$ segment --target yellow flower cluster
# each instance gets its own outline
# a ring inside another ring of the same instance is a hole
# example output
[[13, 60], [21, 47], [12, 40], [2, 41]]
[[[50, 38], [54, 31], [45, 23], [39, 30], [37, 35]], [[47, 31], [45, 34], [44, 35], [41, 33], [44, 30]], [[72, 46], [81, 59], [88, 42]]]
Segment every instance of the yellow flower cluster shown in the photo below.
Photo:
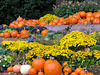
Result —
[[47, 59], [50, 55], [53, 56], [57, 57], [58, 56], [64, 56], [68, 58], [69, 59], [76, 60], [75, 57], [84, 59], [88, 56], [94, 56], [98, 61], [100, 58], [100, 51], [96, 50], [92, 51], [86, 51], [88, 52], [84, 51], [77, 51], [77, 52], [67, 49], [62, 49], [62, 46], [57, 45], [53, 45], [49, 46], [51, 45], [46, 45], [40, 44], [36, 42], [32, 42], [28, 43], [27, 41], [3, 41], [2, 43], [4, 47], [6, 44], [6, 49], [14, 50], [12, 51], [18, 50], [22, 51], [30, 49], [31, 50], [27, 53], [26, 58], [30, 61], [31, 61], [35, 58], [33, 57], [36, 56], [40, 55], [40, 57], [47, 57]]
[[47, 23], [51, 22], [55, 19], [58, 19], [59, 17], [55, 15], [49, 14], [47, 14], [42, 17], [40, 17], [39, 21], [46, 21]]
[[92, 46], [96, 44], [97, 40], [94, 39], [89, 36], [91, 35], [88, 35], [79, 31], [72, 31], [72, 32], [66, 35], [60, 40], [60, 44], [62, 47], [63, 48], [67, 48], [68, 50], [68, 47], [73, 47], [71, 46], [77, 47], [82, 46], [86, 47], [87, 46]]

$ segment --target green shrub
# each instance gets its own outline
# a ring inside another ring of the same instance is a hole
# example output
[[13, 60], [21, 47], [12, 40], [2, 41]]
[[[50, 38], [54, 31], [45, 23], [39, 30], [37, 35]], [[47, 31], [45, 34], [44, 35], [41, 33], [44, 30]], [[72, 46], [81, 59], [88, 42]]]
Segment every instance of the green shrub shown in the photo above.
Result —
[[14, 19], [15, 21], [19, 15], [24, 18], [27, 19], [35, 19], [33, 18], [37, 19], [46, 14], [50, 12], [51, 12], [52, 8], [52, 5], [55, 4], [55, 0], [0, 0], [0, 23], [2, 24], [6, 23], [7, 24], [11, 23]]
[[66, 18], [70, 15], [74, 15], [72, 14], [79, 12], [80, 11], [91, 12], [95, 12], [99, 10], [100, 9], [98, 3], [92, 1], [84, 2], [86, 1], [82, 2], [75, 2], [73, 3], [72, 1], [66, 2], [68, 1], [65, 1], [60, 4], [61, 5], [55, 6], [53, 8], [54, 14], [60, 17], [64, 16], [62, 17]]

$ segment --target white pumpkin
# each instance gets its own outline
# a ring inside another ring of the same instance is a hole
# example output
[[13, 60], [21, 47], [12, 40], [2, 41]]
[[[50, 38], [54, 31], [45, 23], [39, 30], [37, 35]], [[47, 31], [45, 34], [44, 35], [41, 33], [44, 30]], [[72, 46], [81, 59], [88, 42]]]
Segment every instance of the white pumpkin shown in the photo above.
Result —
[[21, 74], [26, 75], [29, 73], [30, 72], [28, 72], [31, 67], [30, 65], [22, 65], [20, 70]]

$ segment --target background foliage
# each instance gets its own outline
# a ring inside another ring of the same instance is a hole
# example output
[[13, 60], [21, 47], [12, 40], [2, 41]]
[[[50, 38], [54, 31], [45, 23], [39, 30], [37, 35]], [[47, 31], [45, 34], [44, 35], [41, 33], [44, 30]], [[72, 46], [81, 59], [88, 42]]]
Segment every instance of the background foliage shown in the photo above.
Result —
[[78, 0], [75, 1], [75, 0], [71, 1], [64, 1], [60, 4], [58, 5], [54, 5], [53, 10], [54, 10], [54, 14], [60, 17], [64, 16], [62, 17], [66, 18], [70, 15], [74, 15], [72, 14], [79, 12], [80, 11], [91, 12], [95, 12], [99, 10], [100, 8], [98, 1], [97, 2], [91, 1], [90, 0], [81, 2], [82, 1], [78, 2]]
[[15, 21], [17, 17], [20, 16], [26, 19], [33, 19], [33, 18], [37, 19], [46, 14], [50, 12], [51, 12], [52, 8], [52, 5], [55, 4], [55, 0], [0, 0], [0, 24], [4, 24], [4, 23], [8, 24], [12, 22], [14, 19]]

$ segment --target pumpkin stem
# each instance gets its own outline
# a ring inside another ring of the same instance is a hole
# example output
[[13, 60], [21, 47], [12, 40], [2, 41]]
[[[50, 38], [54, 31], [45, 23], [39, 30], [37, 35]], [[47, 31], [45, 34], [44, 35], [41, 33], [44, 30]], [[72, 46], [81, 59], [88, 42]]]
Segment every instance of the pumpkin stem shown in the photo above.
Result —
[[24, 29], [25, 31], [25, 26]]
[[84, 75], [87, 74], [88, 74], [86, 68], [85, 71]]
[[40, 72], [42, 72], [40, 68], [39, 71]]
[[55, 62], [54, 57], [52, 57], [52, 61]]
[[32, 68], [34, 68], [34, 66], [32, 64]]
[[52, 56], [50, 56], [50, 60], [52, 60]]
[[26, 61], [25, 64], [26, 65], [28, 61]]
[[38, 55], [38, 59], [40, 59], [40, 55]]

